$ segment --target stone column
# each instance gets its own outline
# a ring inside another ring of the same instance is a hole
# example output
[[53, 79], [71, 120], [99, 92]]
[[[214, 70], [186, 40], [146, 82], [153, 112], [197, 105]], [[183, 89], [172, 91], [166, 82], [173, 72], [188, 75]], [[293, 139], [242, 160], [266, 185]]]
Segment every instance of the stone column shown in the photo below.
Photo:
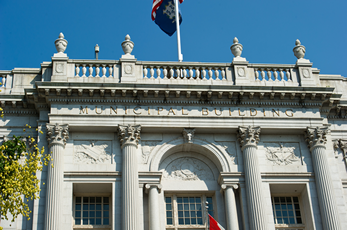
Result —
[[311, 152], [315, 177], [318, 196], [319, 204], [323, 226], [324, 230], [340, 230], [340, 225], [334, 193], [331, 176], [329, 168], [328, 159], [325, 151], [326, 149], [326, 136], [329, 131], [327, 127], [315, 127], [317, 128], [308, 127], [305, 134], [306, 140], [308, 142], [308, 146]]
[[55, 125], [47, 124], [47, 136], [49, 151], [53, 160], [52, 159], [53, 166], [49, 165], [48, 167], [47, 186], [46, 199], [45, 222], [45, 230], [60, 230], [62, 221], [62, 199], [61, 199], [63, 191], [64, 157], [64, 150], [66, 142], [69, 136], [68, 125], [61, 125], [57, 124]]
[[234, 189], [238, 189], [238, 185], [234, 184], [222, 184], [221, 187], [223, 191], [224, 189], [225, 203], [226, 214], [227, 224], [227, 230], [239, 230], [238, 220], [237, 215], [236, 202], [235, 198]]
[[160, 193], [162, 186], [159, 184], [146, 184], [145, 189], [146, 187], [146, 192], [148, 192], [149, 196], [149, 230], [160, 230], [160, 224], [159, 205], [158, 194]]
[[250, 223], [250, 230], [266, 230], [266, 217], [264, 209], [264, 200], [262, 192], [262, 183], [258, 160], [256, 153], [257, 149], [257, 144], [259, 140], [260, 131], [260, 127], [239, 127], [238, 133], [238, 137], [243, 155], [245, 178], [248, 211]]
[[136, 152], [138, 144], [140, 137], [141, 125], [135, 126], [129, 125], [127, 126], [119, 126], [119, 135], [120, 143], [122, 150], [123, 154], [122, 167], [122, 193], [123, 197], [122, 205], [123, 215], [122, 220], [123, 230], [136, 230], [138, 225], [139, 218], [137, 209], [139, 208], [138, 199], [139, 194], [138, 193], [139, 189], [138, 176], [138, 169], [137, 156]]

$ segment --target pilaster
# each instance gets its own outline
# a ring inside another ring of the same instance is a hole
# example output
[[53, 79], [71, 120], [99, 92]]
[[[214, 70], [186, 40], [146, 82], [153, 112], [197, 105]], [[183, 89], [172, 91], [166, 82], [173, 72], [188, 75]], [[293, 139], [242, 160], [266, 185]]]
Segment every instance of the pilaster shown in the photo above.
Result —
[[55, 125], [47, 124], [47, 139], [50, 152], [52, 159], [52, 166], [50, 165], [48, 166], [47, 187], [46, 200], [45, 223], [45, 230], [60, 230], [62, 221], [62, 193], [63, 189], [64, 157], [64, 150], [66, 143], [66, 141], [69, 137], [68, 125], [64, 125], [56, 124]]
[[123, 154], [122, 183], [123, 201], [122, 205], [123, 213], [123, 230], [136, 230], [138, 225], [139, 216], [137, 211], [138, 207], [138, 190], [139, 186], [138, 179], [138, 171], [137, 158], [136, 151], [140, 137], [141, 126], [139, 125], [135, 126], [130, 125], [126, 126], [119, 126], [118, 131], [120, 143], [122, 150]]
[[266, 230], [266, 218], [264, 208], [264, 200], [262, 192], [262, 183], [258, 160], [256, 153], [257, 148], [257, 144], [259, 140], [260, 131], [260, 127], [253, 127], [250, 126], [246, 127], [239, 127], [238, 132], [238, 138], [243, 155], [245, 177], [246, 189], [248, 208], [248, 212], [250, 223], [250, 230]]
[[221, 187], [221, 191], [224, 191], [225, 201], [225, 205], [227, 224], [227, 230], [239, 230], [238, 220], [237, 215], [236, 203], [234, 189], [236, 190], [238, 187], [238, 185], [236, 184], [222, 184]]
[[316, 182], [319, 204], [321, 216], [323, 224], [323, 228], [326, 230], [340, 230], [340, 223], [337, 210], [336, 202], [334, 196], [333, 186], [328, 163], [328, 159], [326, 153], [326, 136], [330, 130], [326, 127], [308, 127], [305, 134], [306, 140], [308, 142], [308, 146], [312, 154], [313, 164]]

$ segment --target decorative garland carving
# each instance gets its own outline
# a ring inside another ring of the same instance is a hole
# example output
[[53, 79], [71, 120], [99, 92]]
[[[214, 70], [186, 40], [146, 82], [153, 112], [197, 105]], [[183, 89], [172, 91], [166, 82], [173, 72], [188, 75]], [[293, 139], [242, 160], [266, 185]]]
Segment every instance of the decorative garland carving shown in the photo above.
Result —
[[129, 124], [128, 126], [121, 126], [121, 124], [118, 128], [118, 131], [120, 143], [122, 148], [126, 145], [132, 144], [133, 145], [138, 146], [138, 141], [139, 143], [140, 137], [141, 125], [134, 126]]
[[247, 146], [254, 146], [256, 147], [260, 139], [259, 137], [261, 129], [259, 126], [255, 127], [247, 126], [249, 127], [242, 127], [240, 126], [238, 130], [238, 140], [240, 143], [241, 150], [242, 150]]
[[308, 144], [308, 146], [310, 150], [313, 148], [320, 146], [325, 147], [326, 141], [327, 141], [326, 136], [329, 130], [329, 128], [327, 127], [318, 127], [314, 128], [309, 126], [305, 132], [305, 139]]
[[78, 163], [93, 164], [107, 163], [111, 163], [111, 153], [110, 149], [111, 143], [110, 141], [77, 141], [73, 144], [75, 145], [74, 157], [74, 161]]
[[64, 146], [66, 145], [66, 141], [69, 137], [69, 130], [68, 132], [69, 127], [68, 124], [63, 125], [57, 124], [53, 125], [49, 124], [46, 125], [47, 129], [47, 139], [49, 146], [53, 145], [54, 144], [59, 144]]

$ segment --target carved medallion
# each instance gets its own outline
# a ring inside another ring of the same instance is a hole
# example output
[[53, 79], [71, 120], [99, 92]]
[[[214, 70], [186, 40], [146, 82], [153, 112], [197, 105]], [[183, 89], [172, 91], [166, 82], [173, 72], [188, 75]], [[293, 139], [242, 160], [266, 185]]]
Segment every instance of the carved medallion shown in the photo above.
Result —
[[111, 163], [111, 141], [75, 141], [74, 144], [75, 147], [74, 152], [74, 160], [76, 163], [93, 164], [107, 163]]
[[268, 143], [270, 144], [266, 144], [266, 156], [269, 161], [273, 162], [274, 165], [287, 165], [291, 164], [295, 162], [300, 162], [301, 158], [300, 157], [299, 151], [294, 151], [299, 148], [295, 146], [286, 146], [285, 147], [283, 143]]
[[238, 74], [240, 77], [244, 77], [245, 75], [245, 69], [242, 67], [238, 67], [237, 70]]
[[214, 177], [212, 172], [210, 168], [203, 162], [195, 158], [191, 158], [186, 157], [182, 158], [179, 158], [173, 161], [166, 167], [164, 172], [163, 173], [163, 177], [167, 179], [173, 179], [186, 181], [209, 180], [214, 180]]

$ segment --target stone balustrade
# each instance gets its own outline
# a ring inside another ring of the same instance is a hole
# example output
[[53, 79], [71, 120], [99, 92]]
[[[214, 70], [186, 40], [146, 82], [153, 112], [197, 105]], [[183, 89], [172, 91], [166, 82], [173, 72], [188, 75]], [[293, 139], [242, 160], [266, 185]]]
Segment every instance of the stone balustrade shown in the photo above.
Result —
[[150, 62], [142, 62], [143, 68], [143, 78], [151, 80], [158, 79], [168, 80], [169, 79], [175, 79], [198, 80], [196, 81], [203, 80], [226, 81], [227, 79], [226, 74], [227, 64], [221, 63], [216, 64], [212, 64], [206, 63], [207, 64], [199, 63], [184, 63], [180, 62], [176, 63], [161, 62], [163, 63], [156, 62], [158, 63]]
[[94, 77], [98, 78], [98, 77], [102, 78], [109, 77], [114, 78], [114, 72], [115, 66], [118, 62], [119, 61], [99, 60], [70, 60], [69, 63], [73, 63], [74, 65], [74, 71], [75, 69], [74, 77], [78, 78], [79, 77]]

